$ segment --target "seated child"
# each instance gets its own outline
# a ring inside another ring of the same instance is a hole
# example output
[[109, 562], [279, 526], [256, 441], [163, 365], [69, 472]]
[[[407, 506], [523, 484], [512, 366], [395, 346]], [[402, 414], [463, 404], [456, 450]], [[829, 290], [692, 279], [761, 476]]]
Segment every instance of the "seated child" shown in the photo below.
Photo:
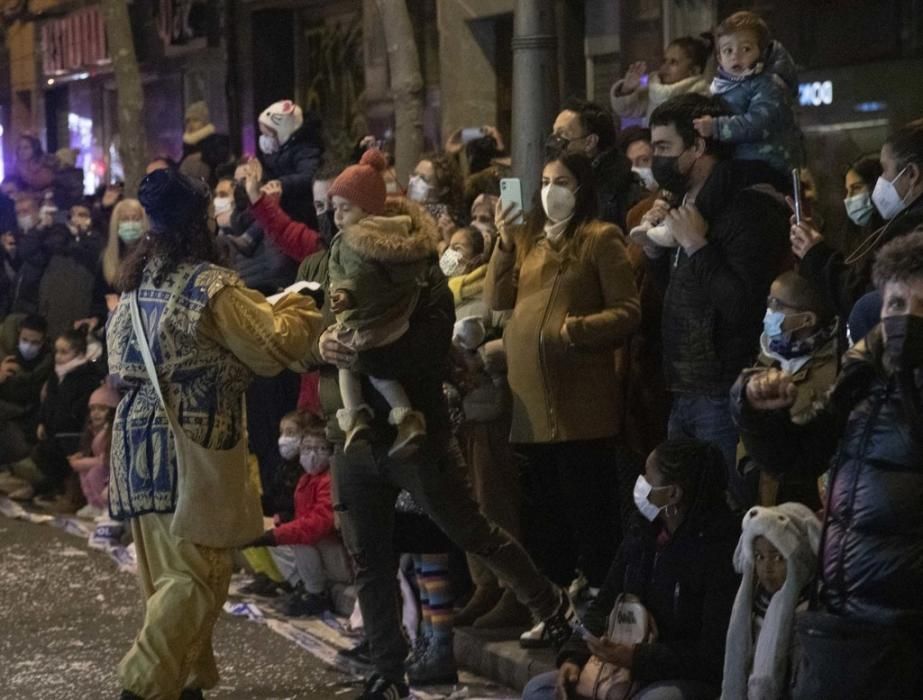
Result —
[[87, 504], [76, 513], [78, 518], [95, 519], [105, 514], [108, 510], [109, 455], [111, 444], [111, 426], [120, 397], [110, 384], [105, 383], [94, 391], [89, 400], [89, 413], [80, 451], [69, 456], [68, 461], [72, 469], [79, 475], [81, 489]]
[[673, 97], [691, 93], [707, 95], [709, 91], [708, 80], [705, 74], [711, 48], [709, 42], [689, 36], [672, 40], [665, 50], [663, 62], [656, 72], [651, 73], [646, 87], [642, 87], [642, 77], [647, 71], [647, 65], [643, 62], [634, 63], [630, 65], [624, 77], [613, 85], [610, 92], [610, 104], [613, 112], [621, 117], [634, 118], [642, 117], [645, 125], [656, 108]]
[[735, 158], [748, 160], [762, 160], [778, 170], [787, 172], [798, 160], [798, 131], [793, 109], [793, 96], [797, 90], [797, 78], [792, 58], [777, 41], [771, 41], [768, 26], [757, 14], [742, 10], [725, 19], [715, 31], [718, 71], [711, 85], [711, 93], [721, 97], [734, 116], [705, 116], [694, 120], [695, 129], [705, 138], [713, 138], [720, 142], [735, 144]]
[[53, 373], [44, 387], [36, 434], [38, 442], [32, 455], [36, 470], [28, 477], [32, 484], [13, 495], [22, 500], [28, 500], [35, 492], [51, 497], [40, 499], [40, 505], [63, 512], [73, 512], [82, 505], [78, 479], [68, 480], [71, 473], [66, 457], [77, 450], [87, 418], [89, 396], [100, 386], [100, 371], [86, 357], [87, 339], [83, 332], [69, 329], [56, 339], [54, 347], [55, 364]]
[[[294, 516], [294, 505], [292, 496], [303, 473], [299, 461], [302, 438], [311, 418], [310, 414], [298, 411], [291, 411], [280, 420], [278, 444], [280, 459], [273, 468], [261, 474], [263, 492], [261, 497], [264, 516], [283, 522], [289, 522]], [[271, 574], [261, 570], [260, 561], [251, 556], [256, 550], [250, 549], [243, 552], [245, 559], [257, 572], [252, 582], [239, 589], [242, 594], [271, 598], [278, 596], [280, 591], [291, 592], [287, 583], [273, 578], [278, 572], [273, 570]]]
[[302, 616], [317, 615], [333, 607], [329, 588], [331, 583], [348, 583], [351, 579], [351, 572], [347, 553], [336, 532], [333, 513], [329, 467], [333, 446], [326, 440], [324, 425], [319, 419], [306, 426], [300, 445], [299, 460], [303, 472], [294, 491], [294, 516], [290, 519], [284, 519], [278, 513], [273, 516], [275, 527], [253, 542], [251, 546], [270, 546], [273, 561], [293, 589], [292, 593], [279, 601], [278, 610], [288, 616]]
[[726, 700], [772, 700], [788, 697], [790, 670], [796, 666], [794, 626], [796, 611], [807, 608], [807, 589], [815, 574], [821, 527], [820, 521], [807, 507], [799, 503], [786, 503], [772, 508], [755, 507], [748, 510], [743, 520], [741, 536], [734, 557], [735, 568], [743, 577], [736, 597], [728, 627], [721, 699]]
[[[771, 285], [756, 371], [774, 367], [790, 373], [798, 389], [798, 396], [790, 411], [793, 421], [803, 424], [812, 419], [819, 405], [836, 379], [839, 367], [838, 324], [834, 311], [826, 300], [824, 294], [798, 273], [789, 271], [782, 274]], [[817, 484], [813, 477], [801, 478], [794, 474], [776, 475], [766, 472], [753, 462], [741, 441], [738, 446], [737, 459], [739, 469], [745, 473], [760, 468], [759, 503], [768, 507], [784, 501], [799, 501], [815, 511], [821, 507]]]
[[[381, 174], [386, 164], [380, 152], [371, 148], [363, 155], [359, 164], [348, 168], [337, 178], [329, 192], [336, 210], [335, 217], [340, 232], [332, 241], [329, 262], [331, 308], [337, 316], [338, 341], [358, 351], [390, 345], [405, 334], [409, 327], [409, 319], [419, 298], [423, 278], [435, 258], [437, 235], [432, 224], [419, 210], [408, 207], [395, 216], [385, 216], [385, 186]], [[391, 407], [389, 422], [397, 428], [397, 436], [388, 454], [395, 458], [404, 458], [416, 450], [427, 434], [423, 415], [413, 409], [403, 385], [396, 379], [369, 377], [370, 382]], [[344, 452], [367, 435], [371, 410], [363, 398], [361, 375], [349, 369], [339, 369], [339, 385], [344, 408], [336, 414], [345, 436]]]

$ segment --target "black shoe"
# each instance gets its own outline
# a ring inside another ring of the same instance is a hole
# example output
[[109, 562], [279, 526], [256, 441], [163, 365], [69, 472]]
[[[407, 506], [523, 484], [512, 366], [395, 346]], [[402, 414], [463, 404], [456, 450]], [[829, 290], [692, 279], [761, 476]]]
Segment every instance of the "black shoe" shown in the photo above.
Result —
[[277, 598], [283, 593], [292, 591], [291, 586], [285, 582], [278, 583], [274, 581], [265, 574], [258, 573], [250, 583], [244, 586], [239, 589], [240, 594], [247, 596], [253, 596], [265, 598]]
[[204, 700], [204, 695], [202, 689], [186, 688], [182, 692], [179, 700]]
[[386, 679], [378, 674], [374, 674], [368, 680], [362, 693], [358, 696], [357, 700], [402, 700], [410, 697], [410, 693], [408, 685], [402, 680], [397, 682]]
[[572, 622], [575, 618], [575, 612], [570, 599], [565, 590], [560, 590], [560, 601], [557, 609], [554, 614], [544, 620], [544, 635], [555, 652], [559, 652], [571, 638], [573, 634]]
[[273, 606], [276, 611], [287, 617], [304, 617], [320, 615], [324, 612], [332, 609], [332, 601], [327, 593], [317, 594], [305, 592], [301, 590], [291, 594], [280, 600], [277, 604]]
[[118, 700], [145, 700], [141, 696], [137, 695], [130, 691], [126, 690], [122, 690]]
[[337, 657], [343, 660], [353, 663], [358, 663], [367, 665], [371, 665], [370, 648], [369, 643], [367, 638], [362, 638], [355, 646], [349, 649], [342, 650], [337, 653]]

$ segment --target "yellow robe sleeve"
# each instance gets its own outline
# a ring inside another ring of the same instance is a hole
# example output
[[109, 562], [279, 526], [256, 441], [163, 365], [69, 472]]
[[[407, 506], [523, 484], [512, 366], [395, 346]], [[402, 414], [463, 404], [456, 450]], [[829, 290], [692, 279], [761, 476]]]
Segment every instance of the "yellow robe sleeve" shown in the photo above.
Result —
[[273, 306], [259, 292], [239, 286], [227, 286], [211, 299], [207, 310], [201, 318], [200, 332], [232, 353], [259, 376], [273, 376], [286, 368], [299, 372], [307, 371], [314, 363], [317, 342], [323, 330], [323, 318], [311, 298], [297, 294], [286, 294]]

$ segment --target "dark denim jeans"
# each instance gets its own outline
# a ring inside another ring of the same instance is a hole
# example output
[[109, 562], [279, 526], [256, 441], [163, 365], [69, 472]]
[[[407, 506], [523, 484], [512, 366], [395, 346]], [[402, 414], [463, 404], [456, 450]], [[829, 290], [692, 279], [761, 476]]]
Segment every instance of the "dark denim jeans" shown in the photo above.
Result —
[[549, 580], [542, 576], [519, 543], [504, 530], [484, 517], [469, 493], [462, 454], [455, 440], [431, 436], [427, 444], [413, 457], [400, 463], [388, 458], [386, 445], [360, 445], [348, 456], [338, 449], [333, 466], [334, 509], [339, 513], [344, 541], [355, 562], [358, 597], [375, 670], [390, 681], [403, 678], [407, 644], [401, 628], [395, 558], [392, 545], [395, 499], [400, 489], [405, 489], [457, 546], [479, 556], [537, 617], [544, 618], [554, 614], [558, 604], [558, 592]]
[[758, 492], [758, 471], [745, 476], [740, 474], [737, 468], [737, 447], [739, 436], [730, 414], [730, 400], [728, 396], [720, 397], [681, 393], [675, 393], [673, 397], [673, 403], [668, 426], [668, 438], [687, 437], [694, 438], [713, 443], [724, 455], [727, 467], [728, 482], [727, 487], [730, 496], [738, 509], [745, 509], [756, 503]]

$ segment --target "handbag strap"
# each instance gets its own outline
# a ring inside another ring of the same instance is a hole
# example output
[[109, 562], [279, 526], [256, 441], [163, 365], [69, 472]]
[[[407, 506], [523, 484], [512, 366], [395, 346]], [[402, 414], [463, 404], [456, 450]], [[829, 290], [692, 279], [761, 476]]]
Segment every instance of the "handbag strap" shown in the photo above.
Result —
[[170, 408], [165, 399], [160, 385], [149, 342], [141, 317], [138, 299], [138, 291], [136, 290], [131, 293], [129, 300], [133, 328], [146, 369], [153, 387], [162, 404], [171, 427], [176, 425], [176, 421]]

